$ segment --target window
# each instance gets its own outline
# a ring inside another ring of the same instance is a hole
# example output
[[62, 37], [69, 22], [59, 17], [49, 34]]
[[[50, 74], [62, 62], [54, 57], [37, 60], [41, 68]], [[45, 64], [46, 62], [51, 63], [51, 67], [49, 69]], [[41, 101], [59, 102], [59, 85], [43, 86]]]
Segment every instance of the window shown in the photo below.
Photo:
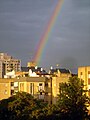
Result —
[[88, 77], [90, 80], [90, 71], [88, 71]]
[[34, 83], [30, 83], [30, 94], [34, 94]]
[[88, 91], [88, 95], [90, 96], [90, 88]]
[[88, 78], [90, 79], [90, 74], [88, 74]]
[[14, 93], [14, 90], [11, 90], [11, 95], [15, 94]]
[[90, 74], [90, 71], [88, 71], [88, 74]]
[[83, 79], [83, 72], [80, 72], [80, 78]]
[[39, 83], [39, 86], [42, 86], [42, 83]]
[[39, 83], [38, 90], [40, 91], [44, 91], [44, 83]]
[[32, 89], [33, 85], [34, 84], [30, 83], [30, 92], [32, 95]]
[[14, 86], [14, 82], [11, 82], [11, 86]]
[[82, 75], [82, 72], [79, 74]]
[[48, 83], [45, 83], [45, 86], [48, 87]]
[[88, 80], [88, 84], [90, 85], [90, 77]]
[[48, 92], [45, 92], [45, 95], [48, 95]]
[[7, 90], [6, 91], [5, 89], [4, 94], [7, 94]]
[[14, 87], [18, 87], [18, 82], [14, 82]]
[[20, 83], [20, 91], [24, 91], [24, 83]]
[[39, 99], [44, 99], [44, 94], [41, 93], [43, 92], [40, 92], [39, 97]]

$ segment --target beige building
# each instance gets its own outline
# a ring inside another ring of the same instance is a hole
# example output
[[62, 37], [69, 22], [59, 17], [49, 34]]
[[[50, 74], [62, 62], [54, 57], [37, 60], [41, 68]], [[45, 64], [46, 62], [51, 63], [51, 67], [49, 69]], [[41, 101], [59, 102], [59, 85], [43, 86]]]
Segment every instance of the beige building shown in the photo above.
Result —
[[36, 65], [37, 64], [33, 61], [27, 63], [27, 67], [35, 67]]
[[17, 59], [14, 58], [6, 53], [0, 53], [0, 78], [3, 78], [6, 73], [12, 71], [12, 70], [19, 71], [20, 71], [21, 67], [21, 61]]
[[88, 90], [87, 95], [90, 96], [90, 66], [81, 66], [83, 67], [78, 67], [78, 78], [82, 79], [84, 82], [84, 89], [87, 90]]
[[44, 74], [39, 73], [39, 76], [29, 77], [28, 76], [26, 77], [22, 76], [24, 77], [18, 77], [10, 79], [11, 78], [0, 79], [0, 99], [4, 99], [9, 97], [13, 95], [14, 94], [19, 91], [20, 92], [25, 92], [29, 93], [35, 97], [35, 98], [44, 100], [44, 101], [49, 103], [53, 103], [55, 104], [57, 100], [59, 92], [59, 84], [63, 82], [68, 82], [69, 77], [71, 77], [71, 72], [69, 70], [63, 69], [52, 69], [54, 70], [50, 70], [50, 74], [42, 73]]
[[10, 79], [0, 79], [0, 100], [5, 99], [13, 95], [17, 92], [25, 92], [29, 93], [34, 96], [34, 97], [38, 99], [42, 99], [46, 102], [49, 102], [50, 104], [51, 100], [51, 84], [50, 79], [49, 79], [45, 77], [22, 77], [18, 79], [14, 78]]
[[52, 74], [52, 103], [56, 103], [58, 97], [59, 91], [59, 87], [60, 83], [63, 83], [68, 82], [69, 78], [71, 77], [71, 73], [70, 70], [64, 69], [59, 69], [61, 68], [57, 69], [51, 69], [50, 73]]

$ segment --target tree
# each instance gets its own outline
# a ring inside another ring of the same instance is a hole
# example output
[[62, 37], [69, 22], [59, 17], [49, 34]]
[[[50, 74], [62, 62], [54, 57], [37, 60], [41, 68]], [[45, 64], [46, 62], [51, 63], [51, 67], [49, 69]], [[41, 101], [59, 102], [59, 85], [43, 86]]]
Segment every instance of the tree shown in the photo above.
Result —
[[88, 109], [87, 111], [87, 106], [88, 98], [86, 96], [84, 88], [83, 90], [84, 86], [83, 81], [76, 77], [71, 77], [68, 82], [69, 83], [61, 83], [60, 85], [59, 92], [60, 90], [59, 99], [57, 103], [59, 110], [60, 114], [62, 117], [62, 119], [71, 120], [85, 120], [86, 117], [87, 119]]
[[61, 83], [60, 86], [59, 90], [60, 92], [58, 97], [58, 101], [56, 105], [48, 105], [42, 101], [40, 100], [34, 99], [34, 97], [29, 94], [24, 92], [20, 93], [19, 92], [15, 95], [10, 97], [10, 98], [3, 100], [0, 101], [0, 120], [47, 120], [45, 119], [50, 120], [89, 120], [89, 118], [87, 118], [88, 114], [87, 106], [88, 100], [88, 99], [85, 94], [85, 92], [83, 88], [84, 86], [83, 81], [76, 77], [71, 77], [68, 82], [69, 83]]
[[44, 102], [40, 100], [34, 99], [34, 97], [27, 93], [23, 92], [22, 93], [18, 93], [15, 95], [7, 99], [0, 101], [0, 120], [28, 120], [26, 119], [31, 120], [39, 120], [37, 119], [41, 117], [39, 116], [43, 116], [45, 115], [44, 112], [44, 108], [47, 106], [45, 102], [44, 104]]

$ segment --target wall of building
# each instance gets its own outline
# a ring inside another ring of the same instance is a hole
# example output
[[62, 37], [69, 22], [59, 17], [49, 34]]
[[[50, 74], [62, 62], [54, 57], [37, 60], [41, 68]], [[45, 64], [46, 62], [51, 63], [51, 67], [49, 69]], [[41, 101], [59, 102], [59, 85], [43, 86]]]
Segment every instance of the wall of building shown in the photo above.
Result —
[[60, 83], [63, 83], [68, 82], [70, 76], [71, 77], [71, 75], [70, 75], [69, 74], [67, 78], [66, 75], [65, 76], [59, 77], [52, 77], [52, 102], [55, 103], [56, 103], [57, 99], [58, 99], [58, 95], [60, 91], [59, 90], [60, 86], [59, 88]]
[[[9, 79], [11, 78], [1, 79], [0, 82], [0, 89], [2, 89], [0, 96], [1, 99], [4, 99], [9, 97], [19, 91], [20, 92], [26, 92], [32, 94], [35, 98], [39, 99], [43, 99], [45, 102], [52, 103], [56, 103], [58, 94], [59, 94], [59, 84], [63, 82], [67, 82], [70, 76], [68, 75], [67, 74], [67, 78], [65, 74], [64, 76], [60, 77], [62, 76], [58, 77], [48, 77], [50, 78], [44, 77], [20, 77], [19, 79], [15, 78]], [[6, 84], [6, 88], [5, 86]]]
[[13, 71], [11, 70], [20, 71], [21, 69], [21, 61], [12, 57], [12, 56], [7, 55], [9, 54], [4, 53], [0, 53], [0, 78], [4, 78], [4, 75], [8, 72]]
[[87, 95], [89, 95], [90, 97], [90, 66], [81, 66], [83, 67], [78, 67], [78, 78], [79, 78], [84, 81], [84, 89], [87, 90], [88, 90]]
[[[26, 92], [31, 94], [35, 97], [39, 99], [43, 99], [45, 98], [45, 92], [46, 88], [45, 83], [46, 78], [44, 77], [22, 77], [19, 79], [15, 78], [9, 79], [11, 78], [0, 79], [0, 100], [10, 97], [10, 96], [15, 94], [15, 93], [19, 91], [20, 92]], [[47, 102], [48, 100], [45, 99]]]
[[13, 80], [9, 79], [0, 79], [0, 100], [5, 99], [11, 96], [11, 82], [13, 82]]

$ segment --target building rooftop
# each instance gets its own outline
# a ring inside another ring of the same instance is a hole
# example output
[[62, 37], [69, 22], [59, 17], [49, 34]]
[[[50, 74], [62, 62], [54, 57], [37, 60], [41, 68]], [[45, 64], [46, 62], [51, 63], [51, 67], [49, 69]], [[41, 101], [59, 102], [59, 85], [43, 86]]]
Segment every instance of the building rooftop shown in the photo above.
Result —
[[30, 68], [28, 67], [21, 67], [21, 71], [24, 72], [28, 72]]
[[59, 71], [62, 73], [70, 73], [70, 70], [64, 68], [60, 68]]
[[58, 68], [54, 69], [50, 69], [50, 73], [52, 74], [58, 71], [58, 69], [61, 73], [65, 73], [68, 74], [66, 73], [70, 74], [70, 70], [69, 69], [61, 68]]

